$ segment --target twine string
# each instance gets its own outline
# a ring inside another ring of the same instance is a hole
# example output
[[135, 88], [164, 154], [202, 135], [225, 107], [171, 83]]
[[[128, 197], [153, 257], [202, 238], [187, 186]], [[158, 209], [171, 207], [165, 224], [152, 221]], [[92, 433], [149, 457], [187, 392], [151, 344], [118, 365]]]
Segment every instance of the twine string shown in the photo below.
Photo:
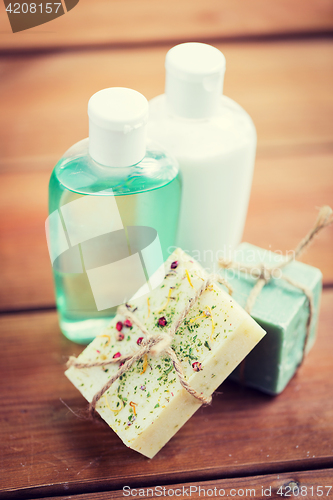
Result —
[[226, 280], [217, 274], [212, 274], [206, 278], [200, 287], [196, 292], [194, 297], [190, 300], [166, 333], [151, 334], [137, 316], [124, 305], [119, 306], [117, 313], [122, 315], [133, 322], [145, 336], [138, 350], [130, 354], [116, 358], [107, 359], [103, 361], [86, 362], [82, 363], [72, 356], [68, 359], [67, 367], [74, 367], [80, 369], [94, 367], [98, 367], [120, 362], [121, 364], [118, 370], [94, 396], [89, 406], [90, 413], [93, 414], [99, 400], [102, 396], [121, 375], [128, 371], [132, 365], [146, 355], [150, 354], [156, 356], [161, 355], [163, 352], [170, 357], [177, 375], [180, 383], [187, 392], [204, 404], [211, 404], [212, 396], [206, 397], [197, 391], [187, 382], [180, 362], [175, 352], [171, 347], [172, 340], [178, 329], [183, 322], [190, 310], [192, 309], [206, 289], [215, 281], [219, 282], [227, 288], [230, 295], [232, 294], [232, 289]]
[[333, 221], [333, 211], [331, 207], [327, 206], [324, 206], [319, 209], [319, 212], [317, 218], [314, 225], [310, 230], [306, 236], [302, 239], [296, 248], [293, 255], [289, 255], [287, 260], [283, 263], [277, 266], [281, 268], [286, 266], [290, 262], [297, 259], [303, 252], [308, 246], [319, 232], [326, 227], [328, 227]]
[[[295, 250], [280, 263], [271, 267], [264, 265], [262, 262], [258, 268], [253, 268], [252, 266], [220, 258], [219, 263], [220, 267], [227, 269], [235, 269], [241, 272], [249, 273], [257, 280], [249, 295], [244, 309], [250, 314], [257, 299], [265, 285], [270, 282], [272, 278], [281, 278], [296, 288], [300, 289], [306, 296], [309, 304], [309, 314], [306, 326], [306, 332], [305, 341], [303, 347], [303, 353], [300, 366], [304, 359], [313, 319], [314, 311], [314, 301], [312, 291], [307, 287], [281, 273], [281, 269], [287, 266], [293, 260], [300, 256], [313, 240], [318, 233], [333, 222], [333, 210], [328, 206], [324, 206], [320, 208], [319, 213], [314, 225], [304, 238], [300, 241]], [[241, 380], [244, 376], [245, 360], [242, 361], [240, 374]]]

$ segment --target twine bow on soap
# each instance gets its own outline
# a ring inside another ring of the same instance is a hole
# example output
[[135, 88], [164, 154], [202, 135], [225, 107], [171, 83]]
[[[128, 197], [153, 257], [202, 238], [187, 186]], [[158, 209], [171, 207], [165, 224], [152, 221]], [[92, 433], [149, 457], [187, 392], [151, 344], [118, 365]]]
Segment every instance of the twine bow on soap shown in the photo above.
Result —
[[[219, 259], [219, 266], [226, 269], [235, 269], [241, 272], [249, 273], [258, 280], [255, 284], [249, 295], [244, 309], [250, 314], [259, 295], [264, 286], [274, 278], [279, 278], [284, 280], [293, 286], [301, 290], [307, 297], [309, 305], [309, 315], [306, 327], [306, 335], [303, 350], [303, 356], [301, 362], [303, 362], [308, 340], [310, 333], [314, 310], [313, 294], [311, 290], [307, 287], [294, 280], [282, 273], [281, 269], [287, 266], [291, 261], [296, 260], [309, 245], [316, 235], [324, 228], [330, 225], [333, 221], [333, 210], [328, 206], [321, 207], [316, 221], [313, 227], [308, 233], [300, 242], [294, 251], [282, 262], [274, 266], [269, 267], [261, 263], [257, 268], [244, 264], [232, 261], [228, 261], [222, 258]], [[241, 377], [244, 372], [245, 360], [241, 364]]]
[[148, 354], [155, 356], [160, 356], [163, 352], [170, 357], [181, 385], [187, 392], [204, 404], [210, 404], [212, 399], [211, 396], [207, 397], [192, 388], [185, 378], [180, 362], [171, 346], [172, 341], [176, 332], [186, 317], [189, 312], [198, 301], [203, 292], [215, 281], [223, 285], [227, 288], [230, 295], [232, 294], [232, 289], [225, 279], [218, 275], [212, 274], [205, 279], [193, 298], [188, 303], [184, 309], [166, 333], [151, 334], [140, 320], [124, 305], [119, 306], [117, 313], [122, 315], [131, 320], [140, 330], [144, 334], [144, 338], [138, 350], [131, 354], [119, 357], [101, 361], [81, 363], [74, 357], [70, 357], [67, 363], [67, 367], [74, 367], [80, 369], [103, 366], [120, 362], [121, 364], [118, 370], [94, 396], [89, 406], [90, 414], [94, 412], [97, 403], [102, 396], [121, 375], [128, 371], [134, 363], [144, 357], [144, 363], [143, 374], [148, 363], [147, 358]]

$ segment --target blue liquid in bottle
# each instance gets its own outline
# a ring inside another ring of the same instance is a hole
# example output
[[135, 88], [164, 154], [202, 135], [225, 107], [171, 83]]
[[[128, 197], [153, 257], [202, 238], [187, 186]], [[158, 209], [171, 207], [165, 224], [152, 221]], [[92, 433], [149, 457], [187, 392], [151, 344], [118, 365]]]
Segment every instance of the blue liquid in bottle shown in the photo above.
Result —
[[[52, 249], [59, 247], [60, 232], [65, 234], [68, 247], [71, 247], [71, 238], [63, 216], [62, 208], [72, 202], [85, 197], [113, 196], [115, 200], [124, 230], [127, 236], [127, 229], [139, 226], [149, 227], [156, 231], [160, 242], [164, 260], [169, 256], [169, 249], [175, 242], [180, 205], [181, 185], [177, 162], [158, 146], [149, 143], [144, 158], [134, 165], [122, 167], [112, 167], [96, 162], [89, 153], [89, 139], [84, 139], [68, 150], [55, 167], [52, 173], [49, 186], [49, 214], [59, 214], [62, 229], [50, 231], [49, 244]], [[67, 338], [78, 343], [88, 343], [102, 331], [116, 312], [116, 306], [98, 310], [93, 292], [86, 270], [86, 261], [83, 254], [82, 243], [75, 244], [77, 264], [74, 264], [82, 269], [73, 273], [73, 269], [65, 270], [53, 265], [56, 299], [60, 328]], [[135, 253], [130, 241], [127, 237], [128, 255]], [[124, 285], [121, 279], [111, 285], [115, 290]], [[107, 265], [108, 255], [107, 244], [102, 259]], [[98, 242], [93, 253], [98, 253], [102, 249]], [[104, 212], [101, 217], [108, 217]], [[100, 238], [108, 238], [108, 234]], [[80, 224], [85, 224], [83, 219]]]

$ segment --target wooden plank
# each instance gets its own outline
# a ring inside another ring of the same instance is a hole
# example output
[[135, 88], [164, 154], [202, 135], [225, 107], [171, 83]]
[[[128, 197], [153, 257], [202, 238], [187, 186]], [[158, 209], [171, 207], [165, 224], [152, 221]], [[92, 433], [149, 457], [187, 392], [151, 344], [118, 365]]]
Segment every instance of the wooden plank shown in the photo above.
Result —
[[13, 34], [3, 4], [0, 9], [0, 42], [2, 50], [6, 51], [77, 47], [88, 47], [106, 45], [131, 45], [139, 43], [150, 43], [159, 41], [178, 42], [190, 40], [206, 40], [281, 34], [314, 33], [331, 30], [333, 25], [332, 6], [330, 0], [278, 0], [273, 3], [261, 0], [200, 0], [193, 2], [189, 0], [164, 0], [157, 2], [150, 0], [129, 0], [118, 2], [106, 0], [80, 0], [79, 4], [71, 11], [48, 24]]
[[41, 173], [32, 172], [28, 174], [10, 174], [2, 176], [0, 203], [0, 211], [1, 215], [0, 228], [1, 241], [0, 250], [0, 272], [2, 277], [0, 287], [0, 306], [2, 310], [40, 307], [45, 306], [54, 306], [54, 298], [51, 265], [46, 244], [45, 227], [45, 221], [47, 217], [48, 183], [49, 174], [45, 172]]
[[[315, 222], [318, 213], [316, 208], [326, 205], [333, 207], [333, 155], [309, 155], [268, 156], [262, 155], [257, 159], [249, 208], [243, 239], [255, 245], [275, 251], [284, 252], [293, 250], [312, 227]], [[332, 258], [333, 238], [333, 226], [322, 231], [316, 239], [299, 259], [304, 262], [319, 268], [323, 271], [323, 280], [325, 284], [333, 284], [333, 262]]]
[[[194, 500], [201, 499], [205, 496], [220, 497], [231, 497], [236, 500], [269, 498], [273, 500], [280, 500], [289, 496], [293, 498], [297, 496], [310, 499], [328, 498], [332, 497], [333, 485], [332, 487], [333, 468], [324, 470], [310, 471], [265, 475], [261, 476], [226, 479], [211, 481], [197, 482], [186, 484], [159, 485], [146, 488], [140, 488], [132, 486], [131, 490], [125, 488], [119, 491], [93, 493], [84, 495], [72, 495], [70, 500], [109, 500], [112, 494], [112, 500], [123, 499], [127, 496], [140, 496], [146, 498], [155, 498], [177, 496], [184, 498], [188, 495]], [[49, 498], [49, 500], [65, 500], [70, 498], [64, 496]]]
[[[47, 216], [47, 189], [48, 177], [54, 164], [68, 146], [87, 135], [86, 103], [92, 93], [107, 85], [123, 85], [137, 88], [149, 98], [163, 91], [165, 49], [141, 49], [136, 51], [111, 51], [61, 55], [20, 59], [3, 59], [0, 68], [4, 76], [0, 82], [1, 116], [0, 133], [2, 137], [1, 160], [2, 177], [0, 206], [2, 243], [0, 251], [2, 274], [0, 289], [1, 309], [49, 306], [54, 304], [50, 266], [45, 243], [44, 222]], [[333, 96], [331, 92], [330, 79], [333, 72], [331, 61], [332, 44], [326, 40], [307, 43], [281, 43], [219, 46], [226, 54], [228, 62], [226, 81], [226, 93], [241, 103], [252, 115], [258, 130], [258, 158], [248, 219], [244, 239], [267, 248], [287, 250], [293, 247], [307, 230], [314, 217], [313, 207], [332, 202], [332, 176], [331, 161]], [[333, 273], [329, 251], [332, 233], [328, 230], [305, 257], [306, 261], [322, 268], [326, 283], [333, 283]]]
[[[47, 215], [47, 197], [49, 173], [42, 169], [30, 172], [2, 173], [0, 185], [0, 235], [2, 242], [0, 246], [0, 310], [22, 309], [52, 306], [54, 301], [51, 267], [46, 244], [44, 225]], [[333, 175], [332, 170], [333, 154], [313, 155], [289, 155], [285, 157], [261, 155], [257, 160], [253, 184], [253, 188], [244, 236], [244, 240], [268, 249], [285, 251], [293, 249], [308, 231], [314, 222], [317, 213], [315, 208], [324, 204], [333, 205]], [[304, 255], [302, 261], [321, 268], [326, 284], [333, 283], [333, 265], [331, 251], [333, 244], [333, 229], [328, 227], [318, 238]]]
[[56, 314], [52, 312], [35, 314], [5, 315], [0, 318], [1, 334], [0, 338], [2, 359], [0, 366], [2, 406], [0, 432], [0, 440], [3, 452], [1, 463], [0, 488], [3, 498], [9, 498], [10, 492], [15, 492], [15, 496], [34, 497], [121, 489], [123, 485], [142, 486], [222, 479], [222, 478], [324, 468], [332, 465], [333, 401], [330, 396], [333, 390], [333, 367], [331, 357], [333, 342], [331, 331], [333, 316], [332, 308], [333, 290], [326, 290], [323, 295], [318, 340], [299, 371], [282, 394], [274, 398], [249, 389], [243, 389], [230, 382], [223, 384], [215, 395], [211, 406], [200, 409], [154, 459], [150, 460], [125, 447], [105, 423], [98, 419], [92, 422], [85, 418], [86, 402], [63, 375], [65, 359], [72, 354], [77, 355], [81, 348], [66, 340], [58, 330]]
[[[133, 88], [141, 92], [149, 99], [164, 92], [164, 58], [169, 46], [162, 48], [95, 51], [9, 58], [0, 57], [0, 104], [1, 108], [0, 129], [1, 144], [0, 167], [10, 169], [13, 159], [26, 159], [30, 165], [38, 157], [57, 159], [63, 155], [65, 149], [88, 135], [87, 103], [92, 93], [109, 86], [123, 86]], [[281, 147], [299, 151], [306, 147], [309, 152], [321, 146], [333, 145], [333, 95], [331, 91], [333, 76], [333, 43], [329, 39], [303, 42], [280, 42], [241, 44], [217, 44], [227, 57], [227, 68], [225, 80], [225, 94], [238, 102], [250, 113], [257, 127], [259, 151], [274, 147], [278, 154]]]

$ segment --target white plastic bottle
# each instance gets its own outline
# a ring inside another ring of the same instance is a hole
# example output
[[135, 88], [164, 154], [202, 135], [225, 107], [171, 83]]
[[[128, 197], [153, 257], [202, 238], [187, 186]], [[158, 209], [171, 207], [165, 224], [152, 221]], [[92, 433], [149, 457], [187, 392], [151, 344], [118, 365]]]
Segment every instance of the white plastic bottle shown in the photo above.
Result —
[[148, 137], [167, 148], [178, 159], [183, 179], [183, 194], [177, 244], [195, 258], [209, 271], [217, 270], [217, 260], [219, 256], [228, 255], [241, 241], [246, 217], [252, 181], [256, 149], [256, 131], [250, 116], [235, 102], [222, 94], [225, 65], [225, 58], [219, 50], [209, 45], [200, 43], [185, 43], [173, 47], [166, 55], [166, 77], [165, 94], [156, 97], [150, 101], [150, 120], [148, 124]]

